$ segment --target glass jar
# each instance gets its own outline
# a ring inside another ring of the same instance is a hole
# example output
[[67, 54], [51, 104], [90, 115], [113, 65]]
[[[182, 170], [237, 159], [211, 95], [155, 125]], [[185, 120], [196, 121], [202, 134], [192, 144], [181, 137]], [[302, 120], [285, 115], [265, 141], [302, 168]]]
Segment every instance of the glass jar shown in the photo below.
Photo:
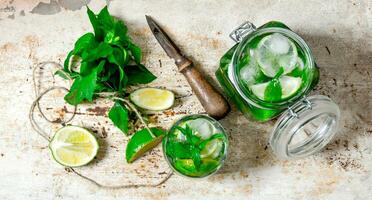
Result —
[[216, 72], [216, 76], [223, 89], [229, 98], [246, 117], [260, 121], [267, 121], [281, 115], [277, 121], [270, 140], [270, 144], [275, 154], [283, 158], [294, 158], [303, 157], [315, 153], [324, 147], [336, 132], [340, 113], [338, 106], [329, 98], [321, 95], [305, 97], [319, 81], [319, 71], [309, 47], [303, 39], [281, 22], [271, 21], [258, 28], [248, 21], [244, 23], [232, 32], [229, 36], [237, 43], [220, 59], [220, 66]]
[[186, 177], [197, 178], [207, 177], [217, 172], [222, 166], [227, 155], [228, 141], [225, 131], [219, 122], [208, 116], [204, 115], [190, 115], [182, 118], [175, 122], [164, 139], [162, 144], [164, 156], [170, 166], [176, 173]]

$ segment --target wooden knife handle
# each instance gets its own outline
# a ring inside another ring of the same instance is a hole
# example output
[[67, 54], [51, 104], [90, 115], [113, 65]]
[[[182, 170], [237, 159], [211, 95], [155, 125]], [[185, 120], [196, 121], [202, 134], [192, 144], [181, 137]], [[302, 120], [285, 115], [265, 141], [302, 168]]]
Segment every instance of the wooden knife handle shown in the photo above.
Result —
[[182, 59], [183, 62], [177, 63], [176, 59], [176, 63], [178, 66], [180, 71], [186, 78], [193, 91], [196, 95], [198, 99], [208, 114], [212, 117], [216, 119], [220, 119], [226, 116], [230, 110], [230, 106], [223, 96], [218, 92], [216, 90], [202, 75], [193, 65], [191, 61]]

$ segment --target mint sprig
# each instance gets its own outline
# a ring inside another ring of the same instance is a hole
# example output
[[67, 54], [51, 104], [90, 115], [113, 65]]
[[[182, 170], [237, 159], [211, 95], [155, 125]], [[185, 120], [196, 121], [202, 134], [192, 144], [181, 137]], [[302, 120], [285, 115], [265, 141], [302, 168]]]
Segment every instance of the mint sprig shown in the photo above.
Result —
[[186, 123], [185, 128], [178, 126], [175, 128], [178, 130], [186, 137], [186, 142], [182, 143], [171, 143], [170, 146], [170, 151], [166, 152], [171, 154], [175, 157], [184, 159], [188, 158], [192, 159], [197, 170], [198, 169], [199, 169], [202, 163], [200, 155], [201, 152], [209, 142], [215, 139], [220, 139], [226, 142], [226, 138], [224, 134], [218, 133], [214, 134], [207, 139], [203, 140], [199, 137], [193, 134], [193, 131]]
[[[66, 102], [72, 105], [77, 105], [85, 101], [92, 102], [98, 93], [112, 93], [119, 97], [124, 97], [127, 86], [138, 84], [144, 84], [152, 82], [156, 77], [141, 63], [142, 55], [141, 49], [133, 43], [131, 38], [127, 34], [128, 30], [127, 26], [120, 20], [111, 16], [106, 5], [96, 16], [87, 6], [87, 13], [92, 26], [94, 33], [90, 32], [83, 35], [76, 41], [74, 47], [68, 54], [64, 62], [64, 66], [63, 71], [58, 71], [55, 73], [63, 78], [73, 80], [73, 83], [68, 94], [65, 97]], [[128, 116], [129, 110], [119, 102], [116, 102], [109, 112], [109, 117], [118, 128], [126, 134], [128, 133]], [[74, 68], [72, 64], [75, 58], [79, 58], [80, 68]]]

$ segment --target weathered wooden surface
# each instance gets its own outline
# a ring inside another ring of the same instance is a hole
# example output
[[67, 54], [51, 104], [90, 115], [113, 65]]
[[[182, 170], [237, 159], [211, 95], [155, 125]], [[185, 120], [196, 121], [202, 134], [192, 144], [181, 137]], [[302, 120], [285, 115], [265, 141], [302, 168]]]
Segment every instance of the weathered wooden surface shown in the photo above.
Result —
[[[35, 96], [31, 77], [33, 68], [40, 62], [52, 60], [61, 63], [77, 37], [91, 29], [84, 8], [67, 0], [52, 1], [52, 5], [44, 4], [48, 9], [36, 7], [40, 0], [0, 0], [0, 161], [0, 199], [174, 199], [368, 199], [372, 198], [372, 34], [372, 1], [294, 1], [243, 1], [173, 1], [112, 1], [110, 7], [111, 13], [127, 22], [133, 39], [144, 51], [146, 64], [159, 78], [151, 85], [164, 87], [174, 91], [178, 98], [175, 106], [172, 110], [152, 116], [154, 124], [167, 128], [176, 119], [184, 115], [204, 112], [184, 78], [159, 46], [147, 26], [144, 15], [149, 14], [159, 21], [187, 54], [191, 55], [200, 70], [217, 86], [214, 74], [221, 56], [233, 43], [228, 37], [229, 32], [245, 20], [249, 20], [258, 26], [272, 19], [283, 21], [302, 36], [309, 44], [321, 69], [321, 80], [313, 93], [328, 95], [341, 107], [342, 121], [339, 133], [333, 142], [322, 152], [309, 158], [293, 161], [281, 161], [275, 158], [266, 143], [274, 122], [258, 123], [247, 120], [235, 109], [221, 122], [228, 131], [230, 142], [229, 155], [225, 165], [218, 174], [204, 180], [192, 180], [174, 176], [162, 186], [156, 188], [117, 190], [101, 189], [66, 170], [51, 159], [47, 143], [32, 130], [27, 117], [30, 105]], [[169, 168], [164, 160], [160, 146], [132, 165], [125, 164], [124, 154], [127, 138], [116, 129], [106, 117], [106, 112], [112, 102], [99, 100], [92, 104], [87, 104], [79, 107], [78, 114], [72, 123], [87, 126], [95, 130], [102, 147], [97, 159], [93, 164], [77, 169], [83, 173], [89, 175], [106, 184], [155, 183]], [[57, 92], [44, 99], [42, 105], [52, 104], [59, 107], [46, 110], [49, 114], [69, 115], [72, 108], [62, 109], [62, 93]], [[54, 68], [47, 68], [36, 71], [42, 83], [41, 90], [53, 84], [62, 85], [67, 83], [51, 76]], [[95, 10], [100, 9], [104, 2], [96, 0], [88, 4]], [[51, 133], [59, 127], [45, 125]]]

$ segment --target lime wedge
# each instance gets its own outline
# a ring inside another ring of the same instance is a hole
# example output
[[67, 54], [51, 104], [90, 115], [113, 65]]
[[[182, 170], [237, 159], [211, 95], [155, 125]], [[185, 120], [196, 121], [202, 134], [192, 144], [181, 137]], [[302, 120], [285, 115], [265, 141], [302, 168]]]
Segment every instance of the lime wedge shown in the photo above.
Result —
[[221, 151], [223, 146], [223, 142], [219, 139], [215, 139], [210, 141], [209, 141], [202, 150], [200, 154], [200, 156], [202, 159], [208, 157], [213, 159], [218, 157]]
[[300, 77], [283, 76], [279, 78], [279, 80], [282, 90], [282, 99], [289, 97], [296, 93], [300, 88], [302, 83], [302, 81], [301, 77]]
[[73, 126], [65, 126], [57, 131], [54, 135], [49, 145], [52, 155], [55, 160], [62, 165], [70, 167], [76, 167], [85, 165], [94, 159], [98, 151], [99, 147], [98, 143], [95, 137], [87, 130], [81, 127]]
[[216, 160], [208, 158], [204, 159], [202, 159], [202, 163], [200, 169], [200, 171], [207, 172], [211, 172], [215, 170], [220, 164], [220, 162]]
[[254, 52], [255, 57], [260, 67], [262, 72], [269, 77], [274, 77], [282, 66], [284, 70], [284, 74], [291, 72], [295, 68], [297, 61], [298, 54], [297, 53], [297, 48], [295, 44], [289, 39], [285, 36], [279, 33], [275, 33], [264, 37], [259, 43], [257, 47]]
[[262, 83], [254, 85], [251, 86], [251, 89], [252, 93], [260, 99], [262, 100], [266, 100], [264, 99], [265, 95], [265, 91], [267, 87], [269, 84], [269, 82], [265, 82], [267, 83]]
[[145, 153], [153, 148], [159, 144], [162, 140], [165, 135], [165, 133], [162, 129], [156, 128], [150, 128], [151, 132], [156, 136], [154, 137], [152, 136], [147, 129], [143, 129], [139, 131], [136, 132], [129, 141], [126, 148], [126, 159], [128, 163], [131, 163], [137, 159]]
[[176, 159], [174, 163], [174, 168], [175, 166], [176, 170], [183, 174], [191, 176], [195, 176], [197, 175], [196, 171], [197, 172], [196, 168], [192, 159]]
[[130, 100], [136, 105], [141, 108], [149, 110], [157, 111], [164, 110], [169, 108], [173, 105], [174, 101], [174, 95], [171, 91], [162, 89], [152, 88], [143, 88], [136, 90], [130, 94]]

